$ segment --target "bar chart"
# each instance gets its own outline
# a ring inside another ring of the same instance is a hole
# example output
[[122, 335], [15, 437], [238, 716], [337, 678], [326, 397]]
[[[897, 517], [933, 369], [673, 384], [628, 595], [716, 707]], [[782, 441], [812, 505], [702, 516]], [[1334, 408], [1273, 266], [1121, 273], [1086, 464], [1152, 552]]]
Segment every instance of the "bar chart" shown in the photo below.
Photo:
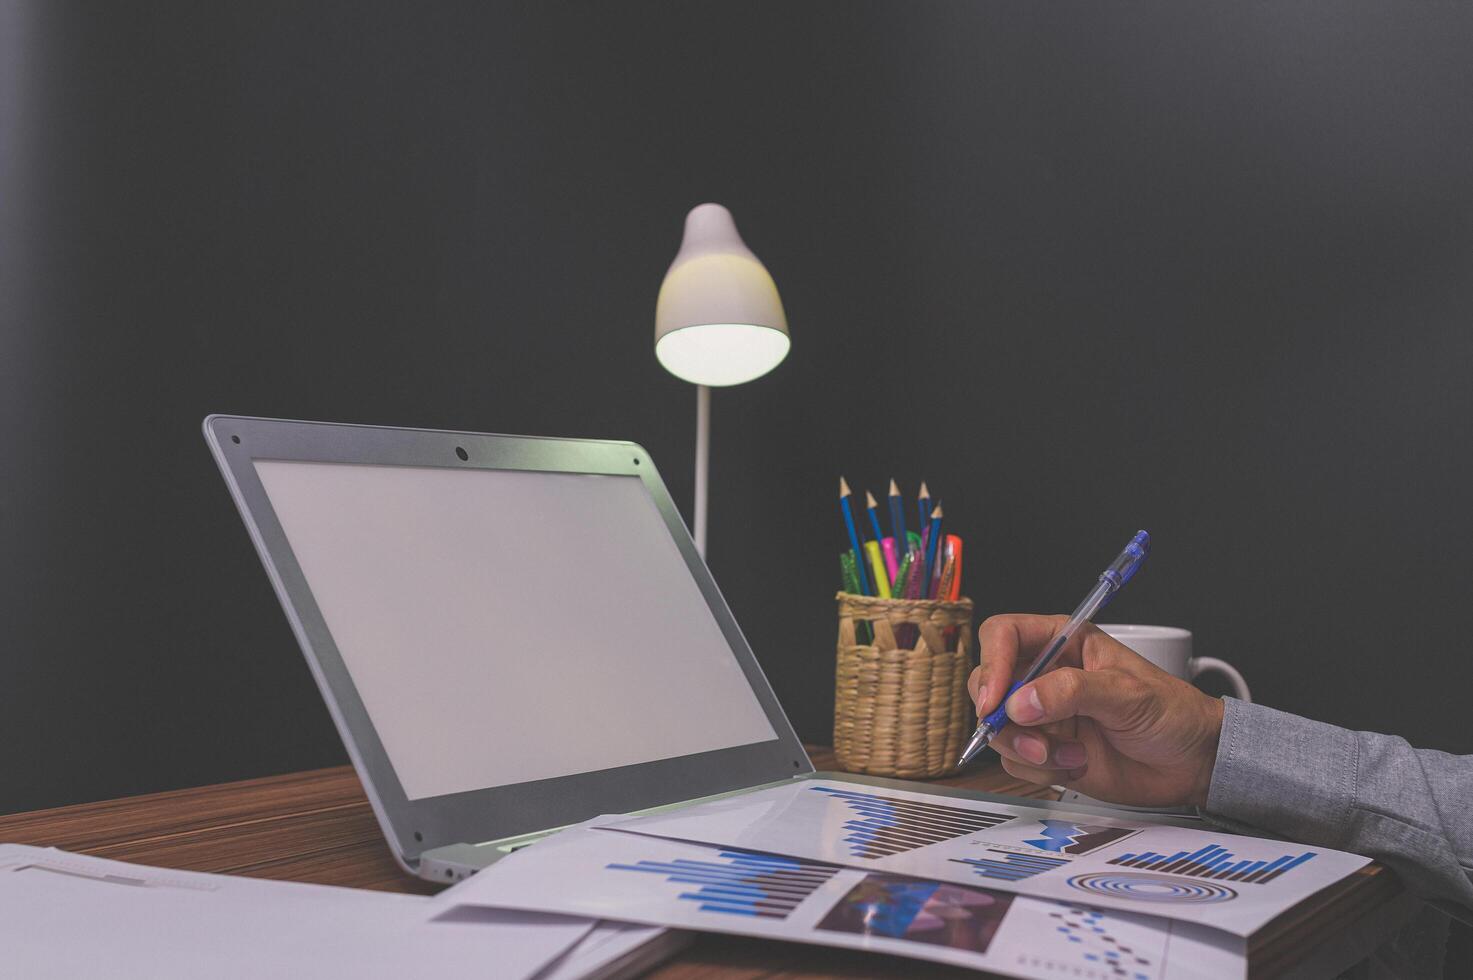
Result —
[[1265, 884], [1312, 860], [1317, 852], [1284, 855], [1274, 860], [1235, 860], [1236, 856], [1221, 845], [1210, 844], [1190, 853], [1180, 851], [1169, 855], [1159, 854], [1150, 851], [1124, 854], [1107, 862], [1111, 865], [1201, 878], [1257, 884]]
[[825, 786], [814, 786], [812, 790], [827, 794], [846, 803], [856, 816], [842, 825], [850, 833], [844, 838], [853, 856], [874, 859], [961, 837], [999, 825], [1013, 819], [1011, 815], [968, 809]]
[[953, 858], [953, 862], [970, 865], [979, 876], [1004, 881], [1018, 881], [1070, 864], [1068, 859], [1018, 853], [989, 847], [988, 853], [998, 856], [993, 858]]
[[703, 911], [782, 920], [841, 869], [833, 866], [756, 853], [724, 850], [718, 853], [719, 861], [676, 859], [668, 862], [654, 861], [606, 865], [609, 870], [640, 872], [663, 875], [669, 882], [697, 887], [679, 894], [680, 899], [693, 902]]

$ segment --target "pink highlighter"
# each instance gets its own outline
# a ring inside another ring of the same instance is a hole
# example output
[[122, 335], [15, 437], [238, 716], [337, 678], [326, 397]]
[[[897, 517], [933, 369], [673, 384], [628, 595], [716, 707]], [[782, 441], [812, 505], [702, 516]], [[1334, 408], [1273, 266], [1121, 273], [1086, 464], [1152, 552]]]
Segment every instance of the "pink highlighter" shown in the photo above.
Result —
[[884, 562], [891, 582], [895, 582], [898, 572], [898, 562], [894, 537], [883, 537], [880, 543]]

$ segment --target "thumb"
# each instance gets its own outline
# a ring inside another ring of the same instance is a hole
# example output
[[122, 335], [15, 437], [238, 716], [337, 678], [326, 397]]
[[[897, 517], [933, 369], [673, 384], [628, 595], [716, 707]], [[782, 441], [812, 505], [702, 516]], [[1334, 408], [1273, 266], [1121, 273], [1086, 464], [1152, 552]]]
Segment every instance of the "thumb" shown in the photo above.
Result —
[[1053, 670], [1018, 690], [1006, 703], [1010, 720], [1026, 725], [1037, 725], [1064, 720], [1080, 715], [1092, 718], [1111, 729], [1125, 730], [1137, 727], [1141, 721], [1141, 711], [1148, 698], [1147, 689], [1138, 679], [1123, 671], [1111, 670], [1089, 670], [1067, 667]]

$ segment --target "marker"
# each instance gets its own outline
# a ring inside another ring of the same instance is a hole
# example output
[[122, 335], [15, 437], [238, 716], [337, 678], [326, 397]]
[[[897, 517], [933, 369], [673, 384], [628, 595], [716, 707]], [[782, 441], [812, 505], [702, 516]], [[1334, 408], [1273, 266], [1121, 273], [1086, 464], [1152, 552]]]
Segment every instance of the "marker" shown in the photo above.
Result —
[[879, 542], [889, 578], [892, 594], [898, 591], [898, 584], [899, 564], [894, 537], [885, 537]]
[[845, 479], [840, 476], [840, 507], [854, 556], [863, 595], [873, 595], [869, 585], [859, 538], [855, 525], [850, 502], [851, 491]]
[[881, 598], [891, 598], [891, 591], [879, 543], [875, 541], [866, 541], [863, 546], [877, 587], [877, 595]]
[[[866, 507], [874, 536], [874, 541], [882, 542], [885, 537], [881, 529], [877, 514], [877, 503], [874, 495], [867, 490], [866, 495]], [[887, 580], [887, 586], [893, 579], [896, 569], [893, 554], [885, 564], [885, 576]]]
[[947, 536], [944, 548], [944, 557], [941, 563], [942, 568], [936, 593], [935, 598], [939, 600], [948, 601], [952, 599], [952, 590], [956, 580], [957, 564], [957, 556], [953, 544], [956, 536]]
[[908, 539], [905, 528], [903, 499], [896, 482], [892, 477], [889, 486], [888, 503], [892, 527], [892, 533], [896, 543], [896, 548], [901, 551], [908, 551]]
[[939, 501], [931, 513], [931, 521], [927, 529], [928, 533], [927, 542], [927, 562], [928, 578], [925, 588], [925, 598], [934, 598], [936, 585], [939, 579], [940, 571], [939, 563], [937, 559], [941, 535], [941, 526], [943, 515], [942, 505]]
[[946, 535], [946, 552], [948, 561], [954, 559], [954, 567], [949, 590], [944, 590], [941, 597], [949, 601], [956, 601], [960, 598], [963, 567], [962, 561], [963, 553], [963, 541], [961, 537], [954, 535]]
[[1019, 689], [1034, 680], [1050, 668], [1062, 649], [1082, 625], [1087, 622], [1134, 576], [1150, 552], [1150, 535], [1142, 529], [1131, 540], [1106, 570], [1099, 577], [1095, 586], [1075, 610], [1067, 622], [1021, 679], [1010, 687], [999, 706], [980, 723], [957, 764], [962, 765], [974, 758], [1007, 723], [1006, 701]]

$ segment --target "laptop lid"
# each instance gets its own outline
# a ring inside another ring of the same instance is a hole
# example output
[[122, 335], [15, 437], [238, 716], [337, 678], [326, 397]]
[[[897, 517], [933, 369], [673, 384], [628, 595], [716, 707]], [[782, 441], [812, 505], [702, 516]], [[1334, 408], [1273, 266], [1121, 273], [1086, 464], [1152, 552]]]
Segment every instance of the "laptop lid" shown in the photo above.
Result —
[[625, 812], [729, 791], [812, 771], [811, 765], [647, 454], [630, 442], [539, 438], [212, 415], [204, 421], [204, 432], [396, 857], [413, 872], [422, 852], [444, 845], [503, 838], [576, 822], [601, 813]]

